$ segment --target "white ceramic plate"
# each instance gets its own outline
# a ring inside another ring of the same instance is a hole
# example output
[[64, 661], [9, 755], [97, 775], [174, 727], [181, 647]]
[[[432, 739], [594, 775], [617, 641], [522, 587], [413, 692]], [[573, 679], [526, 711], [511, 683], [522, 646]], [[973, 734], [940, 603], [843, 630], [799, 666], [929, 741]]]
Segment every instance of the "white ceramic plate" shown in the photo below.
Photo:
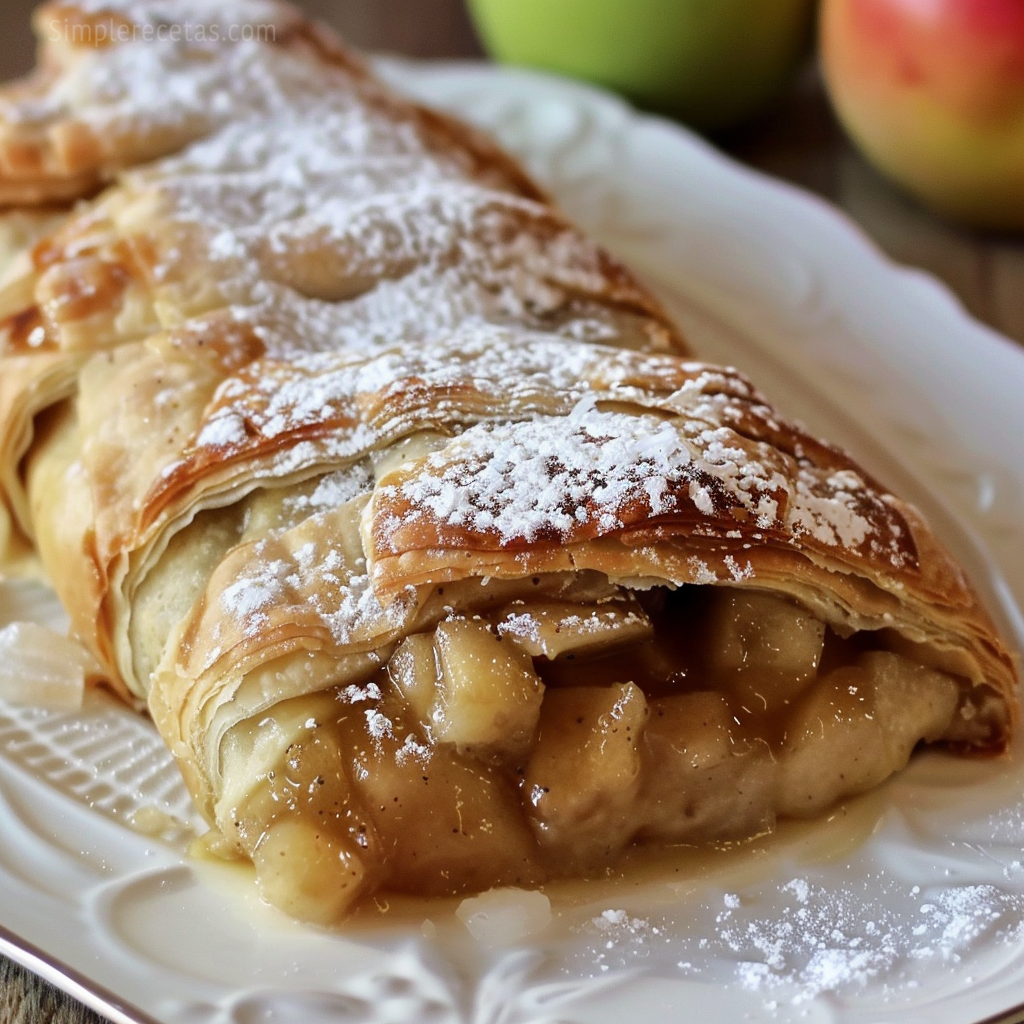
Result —
[[[925, 755], [894, 783], [811, 826], [787, 828], [768, 842], [669, 862], [655, 870], [582, 888], [552, 887], [550, 913], [464, 924], [454, 901], [399, 907], [330, 935], [288, 921], [258, 902], [243, 871], [186, 862], [183, 846], [197, 824], [161, 745], [145, 722], [97, 698], [78, 716], [0, 707], [0, 948], [118, 1021], [153, 1020], [176, 1024], [255, 1024], [259, 1021], [515, 1024], [712, 1021], [959, 1024], [995, 1015], [1024, 1000], [1024, 757], [993, 764]], [[476, 121], [521, 155], [569, 213], [645, 276], [677, 314], [701, 355], [745, 368], [781, 407], [851, 449], [869, 469], [919, 504], [964, 562], [1017, 646], [1022, 646], [1024, 506], [1024, 352], [967, 318], [954, 299], [928, 278], [887, 263], [840, 215], [804, 194], [735, 166], [674, 125], [638, 116], [609, 96], [550, 78], [487, 67], [384, 65], [401, 87]], [[41, 589], [0, 588], [0, 620], [18, 617], [60, 622], [60, 612]], [[163, 839], [148, 839], [125, 825], [138, 808], [157, 806], [182, 822]]]

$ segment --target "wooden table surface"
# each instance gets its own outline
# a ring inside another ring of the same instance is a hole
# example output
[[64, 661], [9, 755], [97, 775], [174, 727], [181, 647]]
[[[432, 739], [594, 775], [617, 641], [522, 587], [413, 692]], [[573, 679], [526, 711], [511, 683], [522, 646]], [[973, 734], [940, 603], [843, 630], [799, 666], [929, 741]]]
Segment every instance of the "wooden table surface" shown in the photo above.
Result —
[[[851, 149], [832, 116], [814, 69], [809, 66], [789, 95], [755, 123], [716, 141], [721, 147], [741, 161], [817, 193], [843, 209], [893, 259], [925, 269], [943, 280], [976, 316], [1024, 345], [1024, 240], [974, 233], [941, 223], [894, 190]], [[392, 51], [425, 58], [476, 57], [483, 55], [459, 0], [306, 0], [300, 5], [337, 26], [350, 41], [363, 48]], [[96, 1024], [103, 1019], [0, 956], [0, 1024]], [[4, 78], [22, 71], [31, 63], [32, 45], [27, 25], [32, 0], [4, 0], [0, 63]]]

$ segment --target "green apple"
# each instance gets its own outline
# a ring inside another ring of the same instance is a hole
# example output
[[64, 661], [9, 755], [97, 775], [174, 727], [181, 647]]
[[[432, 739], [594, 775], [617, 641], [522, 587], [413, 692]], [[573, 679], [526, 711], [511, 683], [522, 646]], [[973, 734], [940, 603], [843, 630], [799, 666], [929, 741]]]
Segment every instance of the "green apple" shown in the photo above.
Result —
[[532, 66], [582, 78], [623, 93], [641, 105], [668, 112], [703, 130], [719, 129], [741, 121], [769, 102], [785, 85], [810, 40], [815, 0], [468, 0], [485, 46], [500, 61]]

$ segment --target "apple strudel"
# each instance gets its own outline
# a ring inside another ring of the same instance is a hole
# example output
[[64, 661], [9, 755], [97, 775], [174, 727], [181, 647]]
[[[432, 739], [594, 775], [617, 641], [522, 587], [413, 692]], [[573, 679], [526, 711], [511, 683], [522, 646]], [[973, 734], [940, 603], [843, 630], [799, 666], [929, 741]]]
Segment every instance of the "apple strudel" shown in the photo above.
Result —
[[[39, 561], [115, 691], [148, 707], [210, 828], [208, 852], [253, 860], [263, 896], [296, 917], [331, 924], [377, 888], [427, 894], [468, 892], [605, 868], [631, 843], [699, 843], [754, 835], [781, 817], [811, 816], [897, 772], [921, 742], [981, 753], [1003, 750], [1016, 723], [1015, 665], [961, 570], [917, 513], [838, 450], [784, 419], [740, 372], [697, 362], [657, 301], [627, 270], [564, 219], [509, 156], [463, 125], [398, 98], [325, 32], [278, 2], [231, 0], [214, 8], [187, 0], [84, 0], [40, 9], [41, 70], [0, 94], [0, 194], [15, 238], [0, 287], [0, 555], [11, 573]], [[30, 209], [81, 200], [58, 216]]]

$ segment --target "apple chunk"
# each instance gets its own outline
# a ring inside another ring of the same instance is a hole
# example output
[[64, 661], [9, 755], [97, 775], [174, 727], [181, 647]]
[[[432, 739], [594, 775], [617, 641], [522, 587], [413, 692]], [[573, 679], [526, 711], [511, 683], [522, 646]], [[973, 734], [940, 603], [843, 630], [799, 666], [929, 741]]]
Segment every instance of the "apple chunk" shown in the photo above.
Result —
[[838, 668], [824, 677], [798, 706], [788, 726], [786, 739], [779, 754], [779, 813], [792, 816], [816, 815], [842, 798], [872, 789], [906, 765], [917, 742], [940, 740], [950, 727], [958, 706], [959, 686], [953, 676], [914, 664], [903, 657], [887, 652], [864, 653], [855, 665]]
[[698, 691], [652, 700], [643, 742], [644, 782], [641, 798], [644, 823], [638, 837], [677, 841], [701, 841], [751, 835], [770, 824], [771, 791], [775, 776], [767, 744], [748, 742], [734, 735], [734, 719], [726, 699], [718, 692]]
[[376, 872], [368, 867], [356, 845], [318, 826], [316, 822], [299, 819], [283, 819], [270, 824], [251, 854], [256, 871], [260, 893], [268, 903], [299, 919], [329, 925], [339, 920], [362, 893], [374, 884]]
[[278, 705], [272, 718], [259, 717], [236, 725], [224, 740], [225, 791], [215, 812], [225, 839], [254, 860], [260, 892], [267, 901], [295, 917], [326, 924], [339, 920], [357, 899], [380, 882], [381, 868], [377, 855], [379, 841], [361, 803], [353, 793], [343, 750], [351, 748], [348, 738], [354, 728], [363, 729], [361, 720], [344, 721], [339, 715], [339, 703], [331, 691], [291, 699]]
[[588, 654], [649, 639], [655, 634], [650, 619], [636, 600], [630, 598], [594, 605], [580, 605], [567, 602], [551, 602], [527, 606], [510, 604], [498, 618], [497, 628], [500, 635], [506, 637], [532, 657], [556, 658], [567, 653]]
[[358, 754], [353, 786], [370, 815], [387, 865], [389, 889], [426, 895], [440, 895], [485, 889], [499, 885], [522, 885], [536, 881], [535, 842], [519, 806], [516, 790], [500, 769], [468, 759], [451, 746], [434, 747], [427, 751], [412, 745], [397, 730], [395, 735], [367, 745]]
[[431, 634], [421, 633], [408, 636], [400, 642], [388, 664], [387, 670], [390, 680], [404, 699], [414, 718], [422, 726], [429, 728], [435, 708], [440, 670], [436, 649]]
[[918, 664], [900, 655], [885, 651], [873, 651], [862, 654], [857, 663], [870, 675], [874, 686], [877, 714], [883, 726], [890, 755], [901, 764], [907, 760], [914, 746], [920, 741], [930, 743], [945, 738], [955, 719], [960, 700], [960, 685], [953, 675]]
[[713, 594], [705, 644], [707, 665], [716, 681], [751, 712], [773, 711], [792, 700], [816, 677], [824, 646], [825, 624], [787, 598], [761, 591], [734, 589], [723, 589]]
[[431, 714], [433, 737], [437, 742], [453, 744], [462, 750], [479, 754], [520, 756], [529, 745], [539, 718], [544, 688], [527, 655], [489, 630], [486, 623], [462, 619], [443, 622], [437, 627], [434, 640], [440, 672], [437, 684], [437, 696]]
[[641, 742], [648, 713], [646, 698], [636, 685], [628, 683], [604, 687], [573, 687], [548, 690], [543, 704], [537, 744], [528, 764], [524, 781], [524, 802], [541, 845], [555, 849], [582, 868], [609, 860], [629, 841], [635, 828], [634, 806], [641, 779]]

